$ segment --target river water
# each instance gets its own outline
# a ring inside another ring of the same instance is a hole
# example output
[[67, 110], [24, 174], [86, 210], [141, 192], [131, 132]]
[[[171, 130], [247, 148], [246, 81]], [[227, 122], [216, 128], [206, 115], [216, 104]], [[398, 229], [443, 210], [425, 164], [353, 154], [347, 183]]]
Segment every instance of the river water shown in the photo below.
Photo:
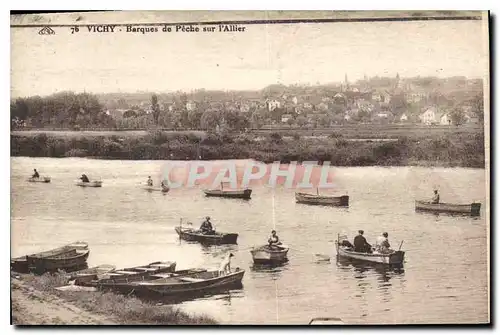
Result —
[[[332, 168], [339, 186], [349, 193], [350, 209], [309, 206], [295, 203], [294, 190], [261, 185], [254, 187], [251, 201], [205, 198], [199, 188], [171, 190], [167, 195], [146, 192], [138, 186], [150, 175], [158, 174], [163, 162], [155, 161], [127, 161], [68, 158], [59, 159], [11, 157], [11, 204], [12, 257], [62, 245], [77, 240], [87, 241], [91, 249], [88, 265], [111, 264], [121, 267], [141, 265], [158, 260], [176, 260], [178, 269], [193, 267], [216, 268], [229, 249], [235, 256], [231, 266], [246, 269], [242, 288], [195, 300], [182, 302], [179, 306], [187, 312], [206, 314], [225, 324], [305, 324], [315, 317], [338, 317], [351, 324], [451, 323], [488, 322], [488, 234], [486, 204], [485, 170], [456, 168], [372, 167]], [[403, 272], [336, 260], [334, 242], [338, 233], [348, 234], [352, 240], [358, 229], [363, 229], [370, 243], [382, 232], [387, 230], [391, 244], [397, 248], [402, 240], [406, 258]], [[174, 230], [181, 217], [192, 220], [198, 226], [205, 215], [210, 215], [217, 230], [239, 233], [238, 245], [208, 247], [179, 241]], [[461, 217], [416, 213], [413, 206], [415, 198], [430, 198], [434, 186], [440, 189], [441, 201], [468, 203], [479, 200], [483, 205], [480, 218]], [[253, 269], [250, 247], [264, 243], [271, 229], [276, 229], [281, 240], [290, 247], [288, 264], [272, 269]], [[83, 173], [103, 178], [103, 188], [82, 188], [74, 186], [74, 180]], [[51, 184], [29, 183], [25, 181], [34, 168], [53, 178]], [[327, 254], [332, 261], [322, 261], [315, 254]]]

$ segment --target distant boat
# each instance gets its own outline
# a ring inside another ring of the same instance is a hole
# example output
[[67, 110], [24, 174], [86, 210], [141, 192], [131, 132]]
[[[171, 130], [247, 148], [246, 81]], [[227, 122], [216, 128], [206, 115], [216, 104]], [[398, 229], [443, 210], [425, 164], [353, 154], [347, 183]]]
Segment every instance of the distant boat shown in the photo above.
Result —
[[64, 246], [50, 250], [25, 256], [12, 259], [11, 262], [11, 267], [14, 271], [25, 272], [30, 271], [38, 273], [41, 273], [58, 270], [69, 270], [84, 267], [90, 251], [86, 242], [75, 242]]
[[165, 193], [168, 193], [170, 189], [168, 186], [157, 187], [151, 186], [144, 186], [143, 189], [151, 192], [154, 191]]
[[309, 323], [309, 325], [342, 325], [346, 324], [341, 320], [343, 319], [332, 317], [321, 317], [319, 318], [313, 318]]
[[271, 247], [268, 245], [264, 245], [259, 247], [254, 248], [250, 251], [253, 259], [254, 263], [259, 264], [276, 264], [283, 263], [288, 261], [287, 255], [289, 248], [283, 245], [276, 247]]
[[223, 189], [223, 185], [221, 182], [221, 189], [213, 189], [203, 190], [206, 196], [216, 197], [231, 198], [245, 199], [249, 199], [251, 198], [252, 190], [247, 188], [246, 189], [236, 190], [225, 190]]
[[349, 207], [349, 196], [345, 195], [341, 196], [331, 196], [315, 194], [304, 193], [296, 192], [295, 194], [296, 202], [298, 203], [314, 205], [334, 206], [343, 207]]
[[82, 187], [102, 187], [102, 181], [99, 181], [95, 180], [97, 181], [84, 182], [80, 181], [76, 182], [76, 185]]
[[218, 190], [212, 189], [214, 190], [203, 190], [206, 196], [215, 197], [231, 198], [246, 199], [250, 199], [251, 197], [252, 190], [250, 189], [238, 190]]
[[206, 244], [220, 245], [221, 244], [237, 244], [238, 234], [234, 233], [225, 233], [217, 232], [212, 235], [203, 234], [200, 232], [191, 228], [185, 228], [178, 226], [180, 227], [175, 227], [175, 230], [181, 239], [188, 241], [194, 241]]
[[442, 203], [434, 204], [428, 201], [423, 201], [415, 200], [415, 211], [423, 211], [449, 213], [465, 214], [473, 216], [480, 216], [481, 203], [461, 204]]
[[166, 276], [163, 278], [155, 280], [138, 282], [133, 283], [134, 287], [140, 292], [165, 295], [177, 295], [198, 293], [205, 293], [208, 291], [225, 287], [229, 287], [234, 285], [241, 284], [245, 271], [236, 267], [235, 271], [227, 274], [221, 274], [218, 270], [212, 271], [206, 271], [196, 272], [191, 274]]
[[45, 183], [49, 183], [51, 182], [51, 178], [50, 177], [46, 177], [34, 178], [32, 177], [28, 179], [28, 182], [32, 182]]
[[404, 261], [405, 251], [394, 251], [390, 253], [381, 253], [377, 252], [369, 253], [355, 252], [351, 246], [344, 245], [343, 241], [347, 241], [347, 236], [338, 235], [338, 239], [335, 243], [338, 256], [347, 258], [352, 259], [360, 260], [368, 262], [384, 264], [393, 265], [402, 265]]

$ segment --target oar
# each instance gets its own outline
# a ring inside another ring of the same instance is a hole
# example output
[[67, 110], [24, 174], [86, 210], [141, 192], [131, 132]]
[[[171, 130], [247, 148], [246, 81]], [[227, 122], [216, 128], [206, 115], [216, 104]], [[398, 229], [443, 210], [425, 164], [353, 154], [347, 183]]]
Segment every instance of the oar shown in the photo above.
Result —
[[401, 248], [404, 241], [405, 240], [402, 240], [399, 247], [398, 251], [400, 251]]

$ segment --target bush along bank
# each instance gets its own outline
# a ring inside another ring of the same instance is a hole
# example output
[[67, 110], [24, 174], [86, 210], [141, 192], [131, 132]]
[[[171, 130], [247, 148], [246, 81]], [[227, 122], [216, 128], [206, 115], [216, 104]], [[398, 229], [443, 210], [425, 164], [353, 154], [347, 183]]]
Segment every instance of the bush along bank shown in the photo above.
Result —
[[139, 160], [192, 160], [253, 159], [267, 163], [278, 161], [285, 163], [292, 161], [312, 161], [329, 162], [334, 166], [398, 166], [415, 165], [484, 168], [485, 160], [484, 133], [437, 136], [421, 139], [411, 139], [404, 136], [389, 142], [370, 142], [352, 141], [335, 135], [325, 138], [302, 138], [298, 135], [284, 137], [276, 132], [265, 136], [248, 135], [220, 136], [212, 134], [205, 136], [193, 134], [179, 134], [158, 131], [141, 137], [136, 136], [120, 137], [115, 135], [107, 136], [54, 137], [43, 133], [35, 136], [11, 135], [11, 156], [48, 157], [90, 157], [106, 159]]

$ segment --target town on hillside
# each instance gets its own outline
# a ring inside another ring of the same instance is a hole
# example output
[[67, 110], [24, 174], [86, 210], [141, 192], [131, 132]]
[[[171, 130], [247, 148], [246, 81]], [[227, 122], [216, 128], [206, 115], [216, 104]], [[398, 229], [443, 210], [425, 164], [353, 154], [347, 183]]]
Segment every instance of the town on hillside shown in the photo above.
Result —
[[29, 97], [13, 99], [11, 103], [12, 129], [60, 128], [77, 130], [90, 128], [135, 129], [161, 128], [168, 129], [232, 130], [261, 129], [271, 126], [313, 128], [327, 128], [332, 126], [348, 124], [415, 124], [453, 126], [481, 124], [483, 120], [483, 81], [459, 76], [446, 78], [426, 77], [400, 78], [399, 73], [392, 77], [366, 77], [351, 83], [347, 74], [342, 82], [325, 85], [271, 85], [259, 91], [210, 91], [201, 89], [190, 92], [156, 93], [149, 92], [97, 94], [62, 92], [45, 97]]

